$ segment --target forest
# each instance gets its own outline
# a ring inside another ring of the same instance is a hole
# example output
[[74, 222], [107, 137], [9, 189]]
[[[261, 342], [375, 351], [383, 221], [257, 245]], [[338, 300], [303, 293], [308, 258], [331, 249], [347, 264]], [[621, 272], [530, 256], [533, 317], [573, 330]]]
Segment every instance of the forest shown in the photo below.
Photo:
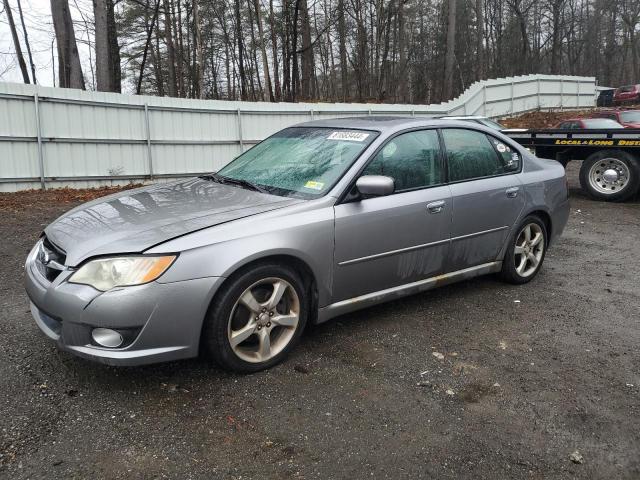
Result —
[[[96, 0], [86, 5], [73, 0], [50, 0], [53, 31], [51, 58], [56, 72], [55, 85], [60, 87], [178, 97], [234, 100], [399, 103], [427, 104], [452, 99], [476, 80], [534, 73], [595, 76], [601, 85], [616, 86], [640, 81], [640, 0]], [[37, 81], [21, 0], [2, 0], [0, 28], [10, 28], [17, 64], [25, 84]], [[78, 44], [88, 47], [90, 59], [81, 59]]]

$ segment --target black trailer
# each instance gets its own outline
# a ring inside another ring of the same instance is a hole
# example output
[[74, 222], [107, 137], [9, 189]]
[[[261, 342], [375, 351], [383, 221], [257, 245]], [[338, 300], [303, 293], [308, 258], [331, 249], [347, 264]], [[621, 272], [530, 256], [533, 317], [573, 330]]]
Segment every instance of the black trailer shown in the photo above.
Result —
[[591, 129], [587, 130], [541, 129], [524, 130], [520, 129], [508, 129], [501, 131], [533, 152], [539, 157], [558, 160], [565, 167], [570, 160], [583, 160], [580, 170], [580, 181], [582, 188], [594, 198], [607, 201], [623, 201], [635, 195], [640, 188], [640, 129]]

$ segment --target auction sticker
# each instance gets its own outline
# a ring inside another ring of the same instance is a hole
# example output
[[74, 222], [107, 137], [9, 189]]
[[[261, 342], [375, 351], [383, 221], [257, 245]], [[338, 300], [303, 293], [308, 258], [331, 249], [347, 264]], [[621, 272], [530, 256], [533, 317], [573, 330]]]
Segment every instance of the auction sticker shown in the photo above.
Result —
[[507, 147], [503, 144], [502, 143], [498, 143], [496, 147], [499, 152], [501, 153], [505, 153], [507, 151]]
[[337, 131], [332, 133], [326, 138], [329, 140], [345, 140], [349, 141], [362, 142], [367, 139], [370, 134], [361, 132], [347, 131]]
[[307, 188], [315, 190], [322, 190], [323, 186], [324, 188], [324, 184], [323, 182], [311, 181], [307, 181], [304, 187]]

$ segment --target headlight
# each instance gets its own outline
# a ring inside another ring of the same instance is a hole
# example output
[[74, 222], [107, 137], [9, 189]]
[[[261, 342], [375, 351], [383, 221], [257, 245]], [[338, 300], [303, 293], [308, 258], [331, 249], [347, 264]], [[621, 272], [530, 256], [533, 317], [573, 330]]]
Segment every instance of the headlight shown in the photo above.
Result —
[[103, 258], [90, 261], [84, 265], [70, 277], [69, 282], [89, 285], [101, 291], [105, 291], [118, 286], [129, 286], [142, 284], [150, 282], [161, 276], [175, 260], [176, 256], [127, 256], [123, 257]]

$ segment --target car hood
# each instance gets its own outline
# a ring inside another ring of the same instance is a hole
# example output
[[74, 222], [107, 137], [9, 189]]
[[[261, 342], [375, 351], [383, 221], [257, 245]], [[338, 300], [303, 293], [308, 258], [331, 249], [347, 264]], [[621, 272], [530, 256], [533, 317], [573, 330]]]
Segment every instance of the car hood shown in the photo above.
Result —
[[66, 265], [75, 266], [87, 258], [100, 255], [141, 252], [153, 246], [176, 237], [205, 228], [301, 202], [304, 200], [275, 196], [198, 178], [166, 184], [160, 184], [110, 195], [79, 206], [60, 217], [45, 229], [46, 236], [54, 244], [66, 252]]

